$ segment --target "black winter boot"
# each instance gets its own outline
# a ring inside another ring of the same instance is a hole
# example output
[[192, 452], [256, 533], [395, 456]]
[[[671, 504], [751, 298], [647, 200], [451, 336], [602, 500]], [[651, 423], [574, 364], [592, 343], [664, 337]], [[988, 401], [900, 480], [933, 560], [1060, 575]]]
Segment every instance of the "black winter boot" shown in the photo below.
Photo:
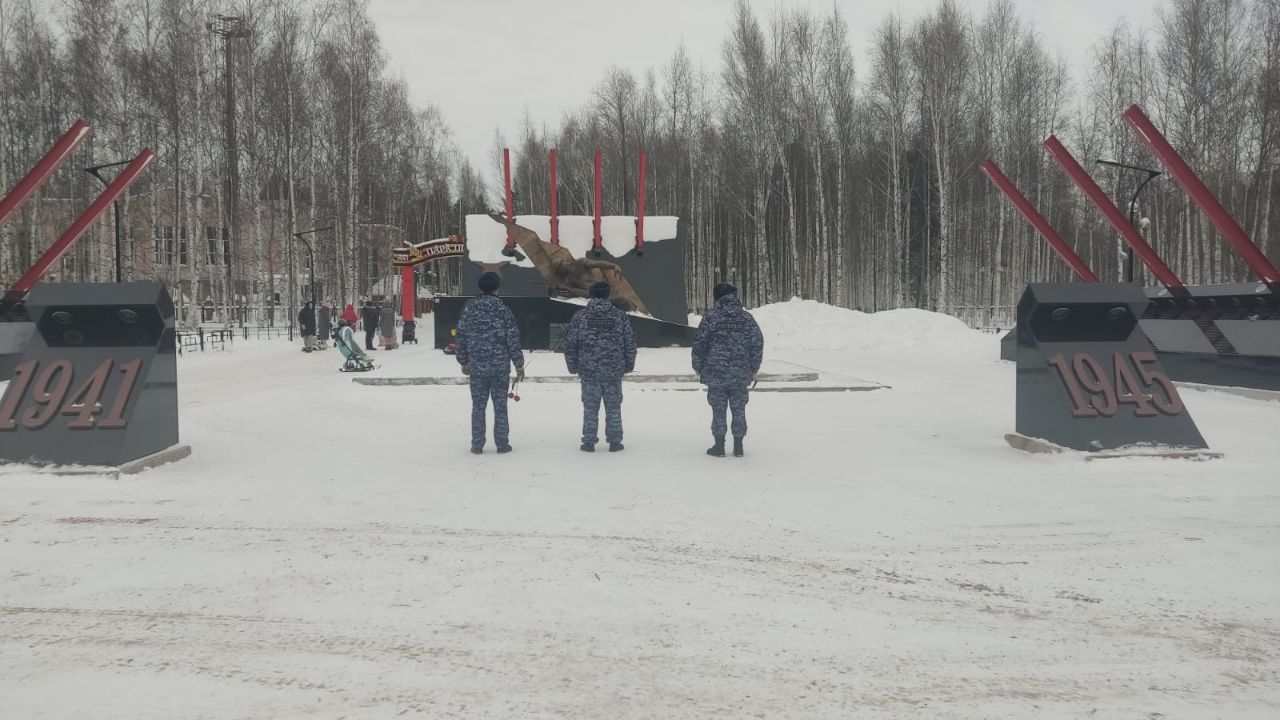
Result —
[[714, 457], [725, 457], [725, 453], [724, 438], [715, 438], [715, 444], [707, 450], [707, 454]]
[[595, 444], [583, 442], [579, 449], [584, 452], [593, 453], [595, 449]]
[[743, 446], [743, 438], [734, 438], [733, 455], [736, 457], [743, 457], [744, 453]]
[[620, 442], [615, 442], [609, 444], [609, 452], [619, 452], [624, 450], [624, 445]]
[[496, 452], [499, 454], [504, 454], [512, 452], [512, 447], [509, 445], [502, 445], [497, 447]]

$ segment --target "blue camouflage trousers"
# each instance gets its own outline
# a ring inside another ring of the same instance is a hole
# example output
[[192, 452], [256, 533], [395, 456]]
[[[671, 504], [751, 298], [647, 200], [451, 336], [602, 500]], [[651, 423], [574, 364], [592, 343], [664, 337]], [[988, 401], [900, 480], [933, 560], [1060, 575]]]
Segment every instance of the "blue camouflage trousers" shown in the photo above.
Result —
[[508, 394], [510, 378], [506, 372], [500, 375], [488, 376], [470, 376], [470, 386], [472, 402], [472, 414], [471, 423], [473, 448], [483, 448], [486, 441], [486, 413], [488, 402], [492, 399], [494, 416], [494, 438], [496, 446], [501, 447], [509, 445], [508, 403]]
[[620, 378], [615, 380], [591, 380], [583, 379], [581, 383], [581, 396], [583, 407], [583, 443], [594, 444], [598, 441], [598, 424], [601, 401], [605, 406], [606, 426], [605, 430], [606, 440], [610, 443], [621, 443], [623, 436], [623, 431], [621, 411], [622, 397], [622, 382]]
[[707, 397], [712, 410], [712, 434], [717, 441], [723, 441], [726, 433], [726, 409], [732, 412], [732, 433], [735, 438], [742, 438], [747, 434], [746, 406], [749, 400], [749, 387], [709, 387]]

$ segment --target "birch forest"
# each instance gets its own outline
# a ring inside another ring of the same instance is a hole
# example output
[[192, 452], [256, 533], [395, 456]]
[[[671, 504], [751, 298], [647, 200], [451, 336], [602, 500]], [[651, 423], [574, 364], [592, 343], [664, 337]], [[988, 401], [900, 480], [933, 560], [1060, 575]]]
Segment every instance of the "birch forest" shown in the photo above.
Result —
[[[1096, 158], [1160, 168], [1120, 117], [1133, 102], [1141, 105], [1271, 259], [1280, 260], [1280, 0], [1167, 0], [1143, 27], [1120, 22], [1093, 43], [1090, 65], [1073, 69], [1046, 51], [1043, 30], [1029, 25], [1011, 0], [995, 0], [976, 13], [951, 0], [942, 0], [924, 17], [889, 16], [852, 29], [842, 13], [758, 9], [739, 1], [727, 26], [718, 68], [695, 68], [684, 48], [676, 48], [667, 64], [637, 73], [611, 67], [558, 128], [525, 125], [511, 144], [518, 152], [517, 206], [545, 214], [548, 196], [545, 147], [558, 147], [560, 194], [578, 213], [589, 210], [593, 148], [606, 149], [606, 209], [635, 212], [635, 159], [642, 148], [649, 156], [647, 212], [679, 215], [686, 238], [689, 305], [707, 308], [715, 281], [730, 279], [754, 305], [800, 297], [867, 311], [914, 306], [954, 314], [976, 326], [1009, 326], [1017, 298], [1028, 281], [1070, 281], [1070, 272], [977, 168], [993, 157], [1103, 280], [1120, 280], [1118, 237], [1040, 146], [1047, 135], [1057, 134], [1124, 210], [1143, 175], [1094, 165]], [[1249, 273], [1173, 181], [1163, 176], [1144, 191], [1139, 208], [1151, 242], [1188, 284], [1251, 279]], [[870, 60], [859, 66], [849, 45], [850, 31], [870, 34]]]
[[[390, 247], [403, 241], [438, 237], [457, 225], [460, 213], [484, 210], [485, 197], [478, 175], [459, 157], [439, 108], [413, 106], [405, 82], [386, 73], [387, 59], [363, 0], [240, 0], [0, 0], [0, 120], [4, 145], [0, 158], [0, 185], [10, 187], [79, 116], [89, 121], [96, 133], [1, 233], [0, 282], [11, 283], [103, 188], [82, 167], [134, 157], [144, 146], [154, 149], [158, 159], [129, 190], [124, 257], [126, 279], [156, 278], [170, 284], [178, 303], [217, 304], [217, 318], [239, 322], [288, 323], [315, 274], [317, 298], [345, 304], [366, 296], [390, 274]], [[113, 215], [108, 211], [62, 262], [61, 279], [94, 282], [114, 279]], [[447, 286], [455, 268], [439, 268], [432, 282]], [[227, 123], [229, 100], [235, 111], [234, 124]]]
[[[1039, 146], [1055, 133], [1124, 210], [1142, 175], [1094, 164], [1099, 159], [1159, 168], [1120, 116], [1138, 102], [1270, 258], [1280, 260], [1280, 0], [1165, 0], [1154, 15], [1116, 25], [1094, 41], [1088, 64], [1072, 67], [1045, 48], [1048, 29], [1031, 26], [1011, 0], [971, 3], [940, 0], [925, 15], [858, 18], [740, 0], [726, 19], [717, 63], [699, 67], [681, 46], [658, 68], [601, 67], [600, 79], [554, 127], [521, 118], [517, 99], [511, 117], [495, 118], [494, 153], [486, 158], [463, 159], [450, 136], [448, 108], [414, 106], [404, 80], [393, 77], [363, 0], [56, 0], [0, 0], [0, 184], [9, 187], [78, 116], [97, 129], [84, 156], [98, 163], [126, 159], [148, 145], [159, 159], [129, 193], [125, 275], [163, 279], [190, 301], [245, 306], [271, 321], [305, 297], [311, 269], [325, 298], [346, 303], [367, 296], [389, 273], [389, 246], [459, 232], [464, 214], [502, 207], [500, 148], [512, 148], [516, 212], [549, 214], [548, 148], [558, 148], [560, 213], [590, 213], [593, 150], [605, 152], [605, 214], [635, 213], [639, 151], [648, 152], [647, 213], [681, 217], [690, 307], [707, 307], [714, 282], [733, 281], [752, 306], [800, 297], [867, 311], [914, 306], [953, 314], [976, 326], [1007, 326], [1025, 282], [1070, 280], [1070, 273], [979, 171], [980, 162], [993, 157], [1104, 281], [1120, 279], [1119, 242], [1112, 230]], [[1148, 186], [1139, 208], [1146, 236], [1187, 284], [1247, 280], [1248, 271], [1167, 175]], [[101, 187], [75, 167], [61, 172], [0, 233], [0, 283], [11, 282], [69, 221], [62, 205], [84, 207]], [[110, 281], [113, 245], [109, 212], [63, 263], [62, 278]], [[458, 267], [441, 265], [427, 282], [438, 292], [457, 293]], [[292, 233], [327, 227], [313, 235], [315, 266]], [[851, 35], [869, 38], [867, 56], [854, 56]], [[236, 15], [233, 33], [216, 16]]]

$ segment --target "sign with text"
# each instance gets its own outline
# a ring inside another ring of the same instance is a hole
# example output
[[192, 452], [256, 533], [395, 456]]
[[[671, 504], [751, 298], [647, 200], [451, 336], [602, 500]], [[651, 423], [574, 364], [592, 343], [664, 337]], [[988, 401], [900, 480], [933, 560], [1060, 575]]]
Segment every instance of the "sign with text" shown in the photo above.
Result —
[[40, 284], [33, 289], [25, 303], [35, 330], [0, 401], [0, 459], [13, 462], [116, 466], [159, 452], [178, 443], [176, 360], [173, 305], [160, 283], [128, 283], [124, 284]]
[[1078, 450], [1094, 451], [1141, 445], [1203, 449], [1207, 446], [1171, 380], [1167, 376], [1138, 322], [1149, 303], [1139, 287], [1127, 284], [1030, 284], [1018, 305], [1016, 403], [1017, 433]]
[[437, 260], [465, 256], [465, 240], [460, 235], [453, 235], [448, 237], [417, 244], [410, 244], [392, 249], [392, 264], [396, 267], [410, 267]]

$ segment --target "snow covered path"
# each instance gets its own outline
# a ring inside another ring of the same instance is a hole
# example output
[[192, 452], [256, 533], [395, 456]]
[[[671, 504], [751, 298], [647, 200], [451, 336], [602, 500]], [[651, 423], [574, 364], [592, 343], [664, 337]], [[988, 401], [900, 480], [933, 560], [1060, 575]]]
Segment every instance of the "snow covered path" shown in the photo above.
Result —
[[[996, 362], [996, 339], [902, 351], [770, 349], [770, 359], [892, 385], [890, 390], [843, 394], [758, 394], [751, 400], [747, 459], [709, 459], [704, 396], [628, 385], [624, 409], [628, 450], [620, 455], [577, 452], [580, 411], [574, 386], [529, 384], [512, 408], [513, 455], [468, 454], [466, 387], [362, 387], [335, 371], [338, 354], [305, 355], [284, 343], [238, 344], [233, 352], [182, 358], [183, 437], [195, 454], [176, 465], [117, 481], [0, 470], [0, 718], [385, 718], [389, 717], [796, 718], [1274, 718], [1280, 715], [1280, 500], [1275, 471], [1280, 404], [1192, 391], [1185, 398], [1205, 437], [1228, 457], [1207, 463], [1134, 459], [1087, 463], [1076, 456], [1030, 456], [1008, 449], [1001, 436], [1012, 428], [1013, 367]], [[452, 360], [417, 347], [379, 353], [379, 359], [426, 375]], [[679, 367], [678, 351], [641, 351], [641, 367]], [[539, 353], [530, 371], [559, 372], [559, 357]]]

